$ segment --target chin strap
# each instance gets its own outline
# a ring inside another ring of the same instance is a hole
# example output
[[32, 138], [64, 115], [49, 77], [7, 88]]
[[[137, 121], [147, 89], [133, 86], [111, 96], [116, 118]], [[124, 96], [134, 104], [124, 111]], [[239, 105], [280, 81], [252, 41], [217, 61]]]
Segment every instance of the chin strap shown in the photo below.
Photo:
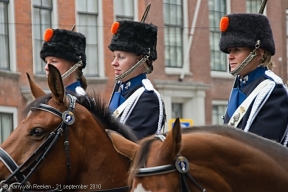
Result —
[[62, 80], [63, 80], [76, 70], [77, 68], [82, 66], [83, 64], [81, 59], [79, 62], [75, 64], [67, 71], [63, 74], [62, 75]]
[[143, 57], [142, 59], [129, 69], [127, 71], [120, 75], [116, 77], [115, 78], [116, 81], [120, 81], [121, 80], [127, 76], [135, 70], [149, 59], [150, 55], [150, 48], [148, 48], [149, 50], [148, 54]]
[[255, 48], [246, 58], [235, 70], [231, 71], [230, 70], [230, 74], [234, 75], [232, 76], [238, 75], [239, 72], [247, 65], [258, 55], [256, 51], [260, 48], [260, 40], [257, 40], [255, 47]]

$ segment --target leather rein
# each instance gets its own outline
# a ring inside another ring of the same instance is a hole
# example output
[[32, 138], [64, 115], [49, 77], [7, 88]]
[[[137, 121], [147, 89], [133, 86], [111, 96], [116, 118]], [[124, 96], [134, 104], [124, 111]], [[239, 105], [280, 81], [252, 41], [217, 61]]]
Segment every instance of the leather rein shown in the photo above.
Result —
[[[24, 189], [25, 189], [25, 185], [31, 185], [28, 180], [32, 174], [37, 168], [60, 137], [64, 130], [65, 134], [64, 146], [66, 157], [66, 162], [67, 172], [66, 183], [69, 183], [71, 170], [70, 156], [69, 153], [68, 126], [73, 124], [75, 121], [75, 117], [73, 113], [75, 106], [77, 98], [67, 93], [69, 100], [69, 106], [67, 111], [61, 112], [57, 109], [46, 104], [41, 103], [38, 107], [32, 107], [31, 110], [37, 110], [35, 109], [46, 111], [51, 113], [62, 119], [62, 121], [58, 127], [53, 131], [52, 131], [48, 137], [24, 163], [20, 166], [18, 166], [11, 156], [2, 148], [0, 148], [0, 159], [9, 170], [11, 173], [8, 178], [0, 182], [0, 191], [8, 191], [14, 185], [18, 185]], [[127, 191], [130, 187], [127, 186], [118, 188], [105, 190], [100, 190], [97, 192], [106, 192], [123, 191]], [[50, 191], [62, 191], [62, 189], [55, 188], [55, 189]], [[10, 184], [9, 182], [12, 182], [15, 177], [16, 182]], [[28, 171], [27, 175], [23, 174]]]
[[[153, 167], [142, 168], [138, 169], [136, 176], [137, 177], [151, 176], [169, 173], [172, 172], [177, 171], [179, 172], [180, 190], [186, 192], [191, 192], [188, 185], [186, 178], [188, 177], [196, 186], [201, 192], [207, 192], [205, 191], [207, 190], [200, 186], [190, 174], [189, 171], [189, 161], [184, 156], [178, 155], [176, 159], [174, 164], [157, 166]], [[156, 136], [155, 134], [155, 139], [159, 139], [163, 142], [165, 140], [165, 136], [157, 134]]]

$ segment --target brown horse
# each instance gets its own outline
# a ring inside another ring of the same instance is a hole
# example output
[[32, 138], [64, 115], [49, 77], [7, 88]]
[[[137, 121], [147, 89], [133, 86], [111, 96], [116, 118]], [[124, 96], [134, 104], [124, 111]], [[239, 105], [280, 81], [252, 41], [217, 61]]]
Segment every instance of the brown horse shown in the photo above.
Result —
[[251, 133], [246, 133], [240, 130], [223, 125], [215, 126], [207, 126], [186, 128], [181, 130], [179, 118], [177, 119], [172, 130], [168, 134], [165, 140], [165, 136], [151, 136], [140, 141], [139, 145], [127, 140], [120, 135], [110, 131], [108, 132], [112, 140], [117, 151], [134, 160], [130, 172], [129, 181], [132, 182], [132, 191], [137, 192], [150, 191], [157, 192], [155, 191], [175, 192], [179, 191], [235, 192], [279, 192], [288, 191], [288, 149], [277, 143], [255, 135]]
[[114, 189], [114, 191], [129, 191], [127, 184], [127, 180], [130, 164], [130, 160], [116, 152], [112, 143], [105, 129], [111, 129], [120, 133], [128, 139], [134, 141], [136, 137], [129, 132], [127, 128], [122, 125], [111, 116], [108, 109], [97, 94], [81, 96], [76, 97], [70, 94], [66, 94], [60, 73], [54, 66], [49, 65], [48, 84], [52, 94], [46, 94], [27, 74], [32, 94], [36, 99], [27, 108], [29, 112], [27, 116], [4, 142], [1, 146], [0, 151], [0, 179], [2, 192], [8, 187], [15, 189], [35, 190], [56, 191], [60, 190], [91, 191], [105, 191], [105, 189]]

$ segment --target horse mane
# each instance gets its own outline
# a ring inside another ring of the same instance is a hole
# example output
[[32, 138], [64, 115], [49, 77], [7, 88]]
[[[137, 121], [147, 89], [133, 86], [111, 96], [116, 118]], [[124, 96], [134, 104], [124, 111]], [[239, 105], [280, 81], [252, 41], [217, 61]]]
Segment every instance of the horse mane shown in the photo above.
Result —
[[288, 157], [287, 148], [277, 142], [263, 137], [255, 134], [251, 132], [244, 132], [243, 130], [229, 126], [229, 125], [205, 125], [201, 126], [194, 126], [187, 128], [182, 129], [182, 134], [191, 134], [194, 132], [206, 132], [211, 134], [215, 134], [222, 135], [227, 137], [232, 138], [252, 147], [260, 149], [267, 154], [271, 154], [272, 151], [274, 155], [277, 154], [287, 154], [287, 159]]
[[[253, 133], [247, 132], [243, 132], [245, 131], [226, 125], [205, 125], [201, 126], [194, 126], [181, 129], [182, 135], [187, 135], [200, 132], [210, 134], [215, 134], [224, 136], [230, 138], [234, 139], [252, 147], [259, 149], [268, 155], [273, 156], [276, 160], [280, 158], [281, 159], [288, 159], [288, 152], [287, 148], [276, 142], [257, 135]], [[132, 182], [133, 178], [135, 177], [139, 168], [145, 167], [146, 161], [148, 157], [150, 147], [153, 141], [159, 139], [153, 136], [151, 136], [144, 139], [140, 141], [140, 149], [136, 155], [131, 167], [129, 175], [128, 182]], [[167, 132], [162, 135], [166, 135], [169, 133]]]
[[121, 123], [115, 118], [112, 115], [104, 100], [102, 99], [101, 95], [94, 92], [93, 93], [82, 96], [78, 96], [77, 99], [77, 103], [79, 100], [79, 103], [85, 107], [97, 118], [99, 122], [103, 123], [104, 127], [108, 128], [115, 131], [119, 133], [127, 139], [134, 142], [138, 141], [137, 137], [133, 134], [133, 132], [131, 128]]
[[146, 166], [146, 161], [148, 157], [148, 153], [151, 145], [153, 141], [159, 139], [153, 136], [149, 136], [141, 140], [139, 144], [140, 146], [140, 148], [133, 161], [132, 162], [128, 179], [128, 184], [131, 185], [134, 177], [137, 175], [137, 171], [141, 168], [147, 167]]
[[[113, 117], [106, 104], [102, 98], [100, 94], [97, 94], [94, 92], [90, 93], [83, 96], [78, 96], [72, 93], [69, 93], [77, 98], [76, 102], [81, 105], [85, 107], [93, 116], [93, 117], [105, 127], [115, 131], [119, 133], [124, 137], [129, 140], [135, 142], [138, 140], [137, 138], [129, 127], [125, 125], [120, 123], [117, 119]], [[52, 94], [51, 93], [36, 99], [29, 104], [24, 110], [24, 115], [26, 116], [29, 112], [31, 108], [37, 108], [42, 103], [46, 103], [52, 98]]]

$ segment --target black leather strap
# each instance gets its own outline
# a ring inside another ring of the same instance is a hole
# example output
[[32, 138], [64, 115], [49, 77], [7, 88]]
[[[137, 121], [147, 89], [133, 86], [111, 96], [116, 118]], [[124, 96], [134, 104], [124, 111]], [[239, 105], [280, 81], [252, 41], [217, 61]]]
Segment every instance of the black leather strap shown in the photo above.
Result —
[[[18, 167], [18, 166], [14, 160], [1, 148], [0, 149], [0, 160], [4, 163], [11, 173], [13, 173]], [[16, 177], [18, 181], [22, 182], [24, 179], [24, 175], [19, 173], [14, 176]]]
[[138, 177], [147, 176], [163, 174], [168, 173], [175, 171], [176, 171], [176, 169], [174, 165], [161, 165], [163, 166], [158, 166], [146, 168], [140, 168], [138, 171], [136, 176]]

